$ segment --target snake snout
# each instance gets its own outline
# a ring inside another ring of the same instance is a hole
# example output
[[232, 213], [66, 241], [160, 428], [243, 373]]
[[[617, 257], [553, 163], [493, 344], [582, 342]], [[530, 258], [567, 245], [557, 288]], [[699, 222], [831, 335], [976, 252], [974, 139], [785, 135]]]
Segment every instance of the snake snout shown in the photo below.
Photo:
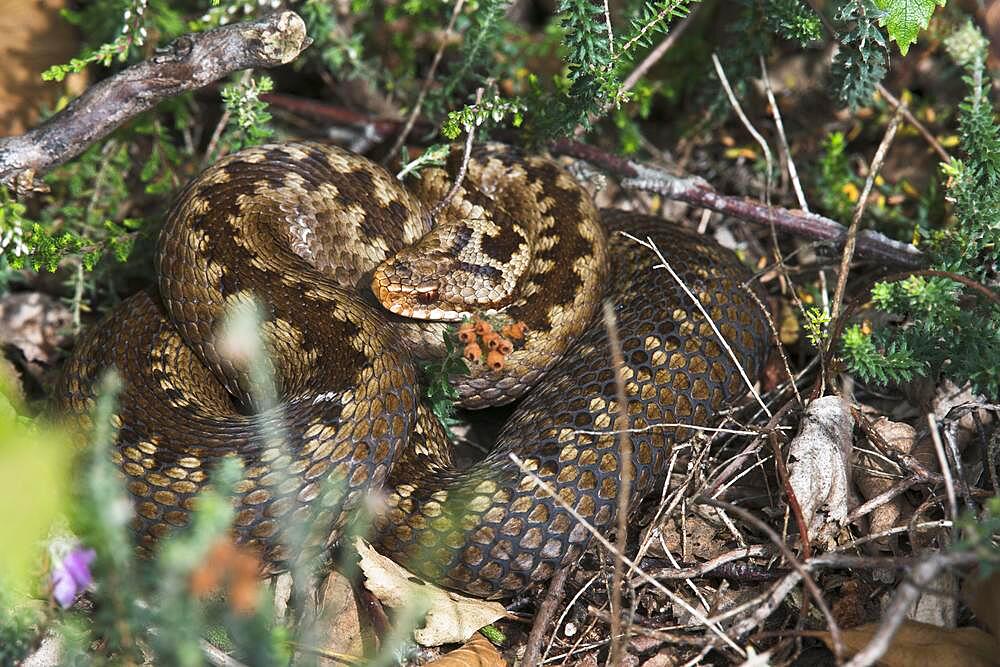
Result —
[[412, 271], [409, 267], [395, 263], [379, 267], [374, 273], [372, 280], [372, 289], [382, 306], [391, 312], [409, 318], [436, 320], [453, 320], [460, 319], [462, 313], [442, 301], [442, 283], [438, 276], [423, 277], [418, 280], [419, 272]]

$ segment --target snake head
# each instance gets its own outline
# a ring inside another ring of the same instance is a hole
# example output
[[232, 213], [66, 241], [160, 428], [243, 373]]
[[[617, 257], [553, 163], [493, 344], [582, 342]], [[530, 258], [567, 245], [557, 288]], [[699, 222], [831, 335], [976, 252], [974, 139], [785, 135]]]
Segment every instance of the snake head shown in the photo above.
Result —
[[466, 304], [455, 296], [449, 288], [445, 270], [449, 262], [447, 258], [419, 257], [408, 257], [397, 255], [378, 267], [372, 277], [372, 289], [381, 304], [391, 312], [408, 318], [445, 321], [457, 321], [467, 317]]
[[517, 277], [503, 265], [482, 253], [482, 240], [468, 224], [461, 222], [435, 228], [416, 243], [399, 251], [376, 268], [372, 280], [372, 290], [382, 305], [391, 312], [408, 318], [444, 321], [459, 321], [475, 314], [489, 314], [507, 305], [513, 300]]

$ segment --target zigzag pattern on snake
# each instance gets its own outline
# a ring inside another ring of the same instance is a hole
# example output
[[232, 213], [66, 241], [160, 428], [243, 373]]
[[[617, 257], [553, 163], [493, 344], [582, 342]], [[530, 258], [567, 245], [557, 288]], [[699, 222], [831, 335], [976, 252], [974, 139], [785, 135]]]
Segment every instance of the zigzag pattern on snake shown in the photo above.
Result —
[[[599, 529], [614, 525], [621, 464], [616, 431], [630, 428], [635, 472], [631, 506], [662, 482], [671, 447], [694, 434], [686, 425], [710, 425], [745, 393], [745, 382], [698, 306], [664, 272], [654, 271], [655, 256], [616, 231], [653, 239], [711, 317], [751, 378], [759, 371], [766, 344], [765, 319], [742, 286], [750, 276], [729, 250], [660, 220], [621, 211], [598, 212], [585, 192], [553, 161], [494, 145], [476, 149], [463, 185], [431, 224], [430, 208], [448, 190], [461, 156], [455, 154], [446, 168], [426, 170], [409, 189], [366, 158], [314, 142], [254, 147], [224, 158], [188, 185], [173, 207], [161, 232], [157, 258], [158, 292], [143, 292], [125, 301], [80, 340], [56, 393], [62, 408], [83, 416], [93, 404], [99, 374], [114, 366], [124, 380], [115, 422], [119, 429], [113, 455], [134, 501], [139, 548], [148, 552], [169, 530], [187, 523], [196, 499], [222, 457], [235, 456], [243, 463], [233, 530], [238, 541], [257, 546], [270, 571], [283, 568], [291, 557], [335, 543], [366, 496], [383, 488], [387, 508], [373, 520], [378, 548], [425, 577], [483, 597], [507, 597], [577, 558], [589, 540], [589, 533], [509, 458], [514, 452], [569, 505]], [[425, 404], [415, 359], [440, 355], [445, 323], [415, 323], [384, 310], [375, 298], [399, 313], [455, 320], [479, 312], [527, 323], [528, 335], [499, 373], [479, 364], [454, 383], [463, 405], [476, 407], [521, 399], [486, 459], [460, 471], [452, 464], [444, 432]], [[261, 334], [279, 401], [260, 411], [262, 388], [245, 355], [224, 346], [221, 332], [230, 308], [253, 300], [262, 306]], [[613, 301], [624, 354], [628, 423], [620, 423], [607, 333], [595, 311], [603, 296]], [[313, 525], [306, 544], [295, 543], [290, 525]]]

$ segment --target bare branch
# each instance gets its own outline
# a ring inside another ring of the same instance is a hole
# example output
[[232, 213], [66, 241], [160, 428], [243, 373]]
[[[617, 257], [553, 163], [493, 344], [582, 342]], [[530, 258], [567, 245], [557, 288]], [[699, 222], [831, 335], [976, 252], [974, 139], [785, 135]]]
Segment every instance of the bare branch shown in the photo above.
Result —
[[23, 135], [0, 140], [0, 184], [16, 187], [19, 192], [36, 189], [35, 177], [75, 157], [134, 117], [152, 108], [162, 101], [190, 90], [201, 88], [236, 71], [245, 69], [274, 67], [294, 60], [310, 43], [303, 20], [295, 12], [285, 11], [255, 21], [232, 24], [202, 33], [183, 35], [151, 57], [95, 84], [60, 112], [40, 126]]
[[[546, 593], [536, 613], [522, 660], [524, 665], [540, 664], [542, 659], [541, 644], [549, 634], [549, 626], [564, 596], [564, 591], [570, 568], [569, 566], [558, 569], [550, 582]], [[550, 630], [552, 635], [558, 630], [559, 623]]]
[[434, 77], [445, 49], [453, 32], [454, 26], [462, 11], [464, 0], [457, 0], [453, 9], [450, 19], [419, 93], [417, 99], [406, 120], [404, 127], [399, 133], [392, 147], [383, 162], [384, 164], [396, 156], [403, 146], [417, 119], [428, 92], [434, 81]]
[[[894, 138], [902, 117], [901, 111], [904, 107], [899, 107], [890, 122], [885, 134], [876, 151], [869, 169], [869, 173], [853, 213], [851, 224], [848, 230], [830, 315], [831, 319], [836, 320], [840, 314], [846, 289], [846, 284], [852, 259], [856, 248], [859, 225], [865, 211], [871, 190]], [[828, 345], [833, 345], [833, 338]]]
[[[561, 139], [550, 144], [551, 151], [588, 161], [622, 178], [622, 186], [658, 193], [662, 196], [760, 225], [773, 225], [782, 232], [822, 241], [839, 243], [846, 239], [846, 228], [834, 220], [812, 213], [768, 205], [753, 199], [721, 194], [702, 178], [695, 176], [678, 176], [662, 170], [606, 153], [599, 148], [568, 139]], [[861, 230], [857, 236], [855, 254], [866, 259], [908, 268], [923, 268], [928, 262], [924, 254], [914, 246], [896, 241], [871, 230]]]

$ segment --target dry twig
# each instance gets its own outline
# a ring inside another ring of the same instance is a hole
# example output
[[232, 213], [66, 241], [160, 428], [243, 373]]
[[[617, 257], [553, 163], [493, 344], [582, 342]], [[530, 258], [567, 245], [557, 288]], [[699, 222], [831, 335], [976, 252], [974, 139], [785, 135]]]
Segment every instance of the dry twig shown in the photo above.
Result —
[[[532, 627], [521, 662], [526, 665], [540, 664], [542, 658], [541, 647], [546, 636], [550, 623], [564, 596], [564, 591], [570, 568], [566, 566], [558, 569], [550, 581], [544, 598], [535, 615]], [[553, 629], [553, 634], [558, 628], [558, 623]]]
[[[838, 222], [820, 215], [765, 204], [752, 199], [721, 194], [702, 178], [695, 176], [676, 176], [660, 169], [628, 160], [574, 140], [563, 139], [550, 143], [550, 150], [555, 153], [572, 156], [592, 163], [622, 178], [623, 187], [655, 192], [667, 198], [718, 212], [742, 220], [762, 225], [773, 225], [780, 231], [820, 241], [839, 243], [845, 238], [847, 229]], [[928, 263], [923, 253], [914, 246], [896, 241], [871, 230], [861, 230], [857, 236], [856, 254], [860, 257], [888, 264], [917, 269]]]
[[0, 184], [14, 187], [20, 192], [36, 189], [35, 177], [73, 158], [135, 116], [152, 108], [161, 101], [190, 90], [201, 88], [233, 72], [250, 68], [266, 68], [292, 62], [310, 43], [303, 20], [294, 12], [285, 11], [254, 21], [232, 24], [204, 32], [181, 36], [153, 56], [95, 84], [60, 112], [38, 127], [23, 135], [0, 140]]
[[403, 128], [399, 133], [392, 147], [388, 153], [383, 163], [389, 162], [401, 149], [410, 133], [416, 121], [428, 92], [434, 80], [434, 76], [440, 63], [444, 51], [448, 43], [448, 39], [452, 32], [457, 19], [461, 14], [464, 4], [464, 0], [457, 0], [455, 4], [448, 24], [441, 38], [441, 42], [435, 54], [416, 101], [407, 118]]
[[759, 56], [762, 81], [775, 124], [783, 154], [786, 161], [790, 179], [800, 207], [805, 213], [810, 211], [804, 193], [787, 139], [780, 111], [772, 89], [768, 72], [763, 56]]
[[[461, 187], [467, 172], [471, 156], [475, 134], [475, 125], [470, 124], [465, 127], [467, 134], [467, 138], [464, 146], [462, 159], [459, 170], [450, 188], [440, 201], [435, 204], [430, 213], [431, 218], [435, 219], [438, 214], [445, 208]], [[477, 88], [475, 103], [477, 105], [481, 102], [484, 91], [483, 87]]]
[[958, 505], [951, 470], [947, 456], [945, 452], [938, 427], [937, 421], [933, 412], [928, 412], [926, 417], [939, 466], [944, 478], [950, 516], [953, 521], [958, 515]]
[[618, 547], [614, 563], [611, 597], [612, 633], [611, 652], [608, 664], [616, 666], [622, 663], [624, 646], [628, 643], [630, 622], [626, 622], [622, 629], [622, 594], [624, 563], [622, 557], [627, 544], [629, 503], [634, 472], [632, 458], [632, 446], [628, 430], [628, 404], [625, 392], [625, 366], [612, 304], [606, 299], [603, 303], [603, 314], [604, 324], [607, 331], [612, 361], [615, 367], [619, 453], [621, 476], [617, 497], [618, 512], [616, 540]]
[[867, 646], [846, 663], [844, 667], [867, 667], [876, 663], [887, 651], [895, 634], [906, 618], [906, 614], [928, 584], [934, 580], [942, 569], [969, 563], [971, 554], [964, 552], [936, 553], [924, 558], [911, 569], [908, 578], [900, 584], [892, 600], [882, 615], [882, 623]]
[[625, 92], [631, 90], [663, 56], [667, 51], [671, 49], [690, 24], [701, 5], [697, 5], [694, 9], [677, 24], [666, 36], [629, 74], [622, 83], [621, 91]]
[[651, 585], [673, 602], [704, 625], [728, 646], [741, 656], [746, 657], [746, 651], [733, 641], [723, 630], [714, 623], [710, 622], [703, 613], [693, 607], [643, 570], [634, 561], [623, 554], [588, 521], [547, 483], [525, 465], [524, 461], [514, 453], [509, 453], [508, 458], [516, 464], [521, 471], [539, 488], [589, 532], [595, 540], [611, 554], [618, 555], [625, 563], [631, 567], [644, 582]]
[[771, 182], [773, 171], [773, 160], [770, 148], [767, 142], [749, 120], [736, 97], [716, 53], [712, 53], [712, 61], [720, 81], [733, 109], [744, 126], [761, 148], [765, 158], [765, 181], [763, 197], [765, 204], [770, 205], [771, 201]]
[[[902, 119], [902, 115], [897, 108], [897, 113], [893, 116], [872, 160], [867, 177], [853, 214], [851, 223], [848, 229], [830, 315], [831, 320], [837, 320], [841, 311], [848, 277], [858, 238], [858, 230], [861, 219], [867, 206], [868, 199], [876, 177], [879, 172]], [[832, 338], [829, 345], [833, 344]]]
[[765, 533], [772, 542], [781, 552], [790, 565], [801, 575], [803, 583], [814, 599], [827, 621], [834, 647], [834, 651], [839, 661], [844, 654], [844, 646], [839, 628], [814, 579], [810, 576], [806, 567], [799, 561], [780, 537], [772, 528], [744, 508], [725, 502], [703, 497], [698, 502], [723, 510], [733, 512]]

